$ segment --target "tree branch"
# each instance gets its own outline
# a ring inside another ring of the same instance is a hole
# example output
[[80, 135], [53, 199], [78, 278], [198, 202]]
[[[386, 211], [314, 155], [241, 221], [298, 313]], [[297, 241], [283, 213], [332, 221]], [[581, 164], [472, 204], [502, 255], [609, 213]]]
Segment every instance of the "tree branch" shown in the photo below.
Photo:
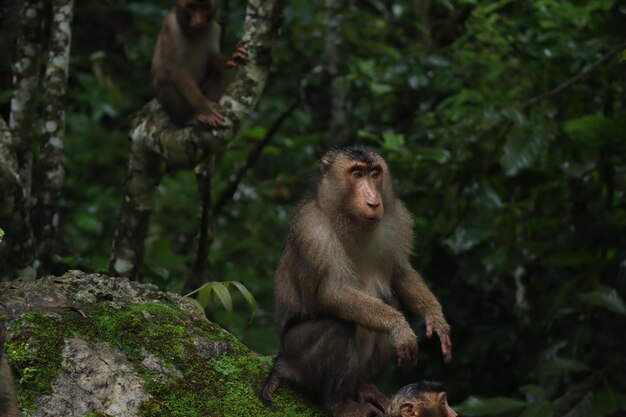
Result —
[[[246, 64], [241, 67], [229, 85], [219, 103], [226, 120], [224, 129], [201, 129], [194, 127], [179, 128], [173, 125], [155, 100], [146, 105], [135, 120], [130, 134], [132, 140], [126, 191], [113, 245], [110, 267], [111, 273], [134, 277], [142, 260], [143, 246], [148, 220], [153, 207], [153, 196], [167, 164], [181, 163], [189, 167], [207, 158], [211, 147], [217, 150], [232, 137], [242, 121], [250, 114], [263, 90], [271, 60], [271, 51], [281, 18], [284, 0], [248, 0], [242, 40], [248, 53]], [[155, 168], [145, 165], [155, 163], [159, 166], [153, 177], [146, 177]]]
[[249, 169], [254, 166], [263, 150], [268, 144], [280, 128], [284, 122], [300, 104], [301, 100], [298, 98], [274, 121], [265, 134], [262, 140], [258, 142], [249, 154], [245, 162], [237, 171], [232, 179], [224, 190], [220, 195], [216, 203], [213, 208], [213, 212], [214, 216], [220, 215], [225, 205], [232, 199], [238, 188], [243, 178]]
[[522, 104], [521, 109], [525, 109], [543, 100], [557, 95], [564, 91], [579, 81], [606, 62], [611, 58], [626, 48], [626, 42], [613, 48], [599, 59], [589, 66], [585, 67], [583, 70], [560, 85], [553, 89], [537, 96], [529, 100]]

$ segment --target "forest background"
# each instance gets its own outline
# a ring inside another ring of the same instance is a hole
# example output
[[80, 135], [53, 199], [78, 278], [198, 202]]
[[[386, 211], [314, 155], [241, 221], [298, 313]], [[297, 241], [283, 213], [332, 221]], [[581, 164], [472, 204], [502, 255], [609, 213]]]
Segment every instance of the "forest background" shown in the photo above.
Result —
[[[207, 314], [257, 352], [272, 355], [278, 348], [272, 325], [272, 280], [291, 211], [304, 192], [321, 153], [333, 146], [363, 143], [381, 152], [391, 165], [396, 191], [414, 215], [416, 233], [414, 266], [422, 272], [440, 300], [453, 330], [454, 357], [451, 365], [442, 365], [437, 341], [425, 340], [422, 320], [411, 319], [421, 341], [418, 368], [405, 376], [390, 370], [383, 386], [388, 393], [408, 382], [426, 378], [445, 380], [451, 398], [467, 415], [578, 416], [618, 416], [626, 409], [626, 360], [623, 332], [626, 321], [626, 136], [625, 79], [626, 5], [612, 0], [571, 1], [379, 0], [315, 2], [292, 0], [285, 5], [285, 19], [274, 49], [269, 80], [254, 112], [216, 160], [211, 179], [215, 195], [229, 195], [234, 166], [246, 168], [235, 192], [216, 213], [203, 281], [239, 281], [254, 295], [258, 307], [251, 321], [247, 299], [234, 290], [232, 312], [216, 299], [208, 304]], [[150, 98], [150, 58], [163, 15], [171, 5], [170, 0], [148, 1], [76, 1], [66, 104], [65, 175], [61, 199], [60, 248], [53, 265], [55, 274], [71, 268], [106, 272], [126, 177], [130, 121]], [[196, 180], [191, 170], [171, 170], [162, 180], [147, 236], [145, 258], [138, 279], [174, 292], [182, 292], [195, 259], [200, 209]], [[229, 0], [225, 8], [225, 52], [233, 49], [240, 33], [246, 2]], [[7, 121], [11, 91], [11, 54], [0, 57], [0, 112]], [[2, 5], [2, 48], [7, 47], [14, 24], [6, 13], [15, 1]], [[250, 152], [266, 138], [259, 157], [249, 160]]]

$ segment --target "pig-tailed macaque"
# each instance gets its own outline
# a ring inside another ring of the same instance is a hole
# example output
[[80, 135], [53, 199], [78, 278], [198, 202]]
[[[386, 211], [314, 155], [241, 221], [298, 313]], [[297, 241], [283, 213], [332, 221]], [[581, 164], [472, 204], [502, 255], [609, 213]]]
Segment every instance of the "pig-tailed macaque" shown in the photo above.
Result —
[[448, 404], [446, 391], [442, 383], [433, 381], [422, 381], [422, 382], [407, 385], [400, 389], [391, 399], [387, 411], [386, 417], [458, 417], [458, 415]]
[[4, 347], [6, 339], [6, 332], [3, 324], [0, 322], [0, 417], [19, 417], [19, 410], [17, 401], [12, 373], [6, 356], [4, 353]]
[[441, 306], [420, 275], [412, 268], [409, 260], [413, 245], [412, 218], [402, 202], [394, 196], [391, 177], [387, 164], [381, 156], [362, 147], [352, 147], [347, 149], [330, 151], [322, 157], [320, 170], [307, 195], [295, 210], [275, 278], [275, 319], [281, 347], [261, 393], [262, 399], [269, 404], [273, 393], [282, 379], [314, 395], [336, 417], [382, 416], [388, 401], [372, 382], [387, 369], [395, 354], [399, 368], [406, 370], [416, 365], [418, 347], [417, 338], [403, 314], [404, 310], [420, 314], [425, 318], [427, 336], [437, 333], [445, 362], [451, 360], [450, 328], [444, 317]]
[[152, 61], [152, 84], [155, 95], [162, 107], [174, 122], [178, 124], [188, 123], [218, 127], [223, 125], [224, 118], [217, 108], [217, 102], [224, 92], [226, 81], [226, 69], [246, 59], [246, 52], [240, 44], [229, 60], [220, 54], [221, 28], [216, 20], [218, 0], [177, 0], [174, 8], [164, 19], [156, 44]]

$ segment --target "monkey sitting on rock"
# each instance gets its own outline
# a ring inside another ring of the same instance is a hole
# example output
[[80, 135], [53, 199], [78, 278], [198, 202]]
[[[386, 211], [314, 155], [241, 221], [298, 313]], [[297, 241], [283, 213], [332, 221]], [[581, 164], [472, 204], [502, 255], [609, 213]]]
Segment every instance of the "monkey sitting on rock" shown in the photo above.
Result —
[[446, 392], [442, 383], [431, 381], [422, 381], [422, 382], [407, 385], [400, 389], [391, 399], [387, 411], [386, 417], [458, 417], [458, 414], [448, 405]]
[[389, 169], [384, 159], [377, 153], [358, 146], [340, 150], [332, 150], [322, 157], [319, 171], [306, 196], [295, 210], [275, 278], [275, 319], [281, 347], [261, 393], [262, 398], [268, 405], [281, 380], [288, 382], [320, 399], [322, 404], [335, 417], [359, 417], [382, 416], [389, 402], [373, 383], [387, 368], [394, 354], [401, 369], [410, 369], [416, 364], [418, 347], [417, 338], [402, 312], [407, 311], [423, 315], [426, 323], [426, 337], [438, 334], [444, 361], [450, 362], [452, 351], [449, 327], [438, 301], [419, 274], [411, 267], [410, 260], [413, 245], [412, 218], [402, 202], [394, 196]]

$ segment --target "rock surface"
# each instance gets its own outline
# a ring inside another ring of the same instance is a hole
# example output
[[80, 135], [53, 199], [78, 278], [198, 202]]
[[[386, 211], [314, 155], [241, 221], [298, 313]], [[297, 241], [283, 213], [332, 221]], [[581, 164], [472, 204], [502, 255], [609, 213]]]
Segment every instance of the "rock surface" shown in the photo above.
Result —
[[161, 291], [155, 286], [102, 275], [71, 271], [60, 277], [48, 277], [32, 282], [0, 283], [0, 305], [8, 319], [10, 337], [5, 350], [14, 372], [22, 415], [35, 417], [168, 416], [252, 417], [257, 416], [324, 416], [325, 414], [289, 389], [281, 387], [272, 406], [264, 406], [256, 395], [270, 366], [270, 358], [260, 357], [238, 342], [232, 335], [206, 319], [203, 312], [192, 300]]

